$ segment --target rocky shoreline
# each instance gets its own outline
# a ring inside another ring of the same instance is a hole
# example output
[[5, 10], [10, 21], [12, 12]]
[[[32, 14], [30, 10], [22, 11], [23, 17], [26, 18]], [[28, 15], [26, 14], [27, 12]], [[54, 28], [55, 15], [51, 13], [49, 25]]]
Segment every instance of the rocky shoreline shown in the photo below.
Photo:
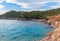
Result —
[[[55, 25], [57, 28], [53, 31], [48, 33], [42, 40], [39, 41], [60, 41], [60, 22], [59, 22], [56, 24]], [[58, 26], [59, 27], [57, 27], [57, 26]]]
[[55, 25], [56, 29], [51, 32], [50, 32], [42, 39], [39, 41], [60, 41], [60, 21], [58, 21], [54, 18], [55, 19], [49, 19], [49, 21], [47, 22], [49, 22], [54, 25]]

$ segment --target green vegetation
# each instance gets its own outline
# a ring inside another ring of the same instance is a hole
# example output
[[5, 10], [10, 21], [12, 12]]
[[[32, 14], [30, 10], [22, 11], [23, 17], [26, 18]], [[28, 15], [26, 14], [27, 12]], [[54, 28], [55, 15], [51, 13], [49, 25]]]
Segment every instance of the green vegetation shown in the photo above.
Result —
[[56, 9], [55, 9], [44, 11], [33, 11], [29, 12], [17, 11], [11, 11], [4, 13], [6, 14], [0, 15], [0, 18], [6, 18], [4, 19], [11, 18], [16, 18], [21, 19], [19, 18], [28, 19], [26, 20], [31, 19], [48, 19], [45, 17], [50, 16], [57, 14], [60, 14], [60, 8]]

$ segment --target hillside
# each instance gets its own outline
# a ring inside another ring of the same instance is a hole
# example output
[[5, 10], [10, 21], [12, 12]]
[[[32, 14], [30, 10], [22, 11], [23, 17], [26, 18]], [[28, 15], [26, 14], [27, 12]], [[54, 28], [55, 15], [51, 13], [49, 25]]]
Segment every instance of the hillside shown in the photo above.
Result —
[[52, 16], [58, 14], [60, 14], [60, 8], [56, 9], [54, 9], [43, 11], [31, 11], [29, 12], [25, 11], [27, 12], [21, 11], [11, 11], [4, 13], [6, 14], [0, 15], [0, 18], [4, 19], [8, 19], [9, 17], [9, 19], [13, 18], [18, 19], [22, 18], [25, 19], [47, 19], [47, 16]]

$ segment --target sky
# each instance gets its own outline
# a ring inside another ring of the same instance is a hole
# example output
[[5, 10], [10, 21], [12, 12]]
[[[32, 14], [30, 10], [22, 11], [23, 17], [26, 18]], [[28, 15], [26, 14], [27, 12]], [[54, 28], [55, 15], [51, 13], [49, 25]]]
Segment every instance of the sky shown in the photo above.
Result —
[[42, 11], [53, 9], [60, 8], [60, 0], [0, 0], [0, 15], [5, 13], [5, 12], [13, 10], [20, 11], [32, 11], [35, 10], [33, 11], [38, 10], [44, 10]]

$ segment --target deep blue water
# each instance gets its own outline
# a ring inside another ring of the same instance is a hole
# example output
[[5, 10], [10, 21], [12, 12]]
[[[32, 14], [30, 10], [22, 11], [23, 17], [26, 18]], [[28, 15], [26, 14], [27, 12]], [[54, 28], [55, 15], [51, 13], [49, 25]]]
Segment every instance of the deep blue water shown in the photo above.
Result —
[[43, 37], [47, 34], [45, 33], [47, 33], [53, 30], [52, 28], [46, 28], [49, 27], [48, 25], [43, 23], [43, 22], [30, 21], [26, 21], [14, 20], [0, 20], [0, 41], [36, 41], [37, 40], [38, 41]]

